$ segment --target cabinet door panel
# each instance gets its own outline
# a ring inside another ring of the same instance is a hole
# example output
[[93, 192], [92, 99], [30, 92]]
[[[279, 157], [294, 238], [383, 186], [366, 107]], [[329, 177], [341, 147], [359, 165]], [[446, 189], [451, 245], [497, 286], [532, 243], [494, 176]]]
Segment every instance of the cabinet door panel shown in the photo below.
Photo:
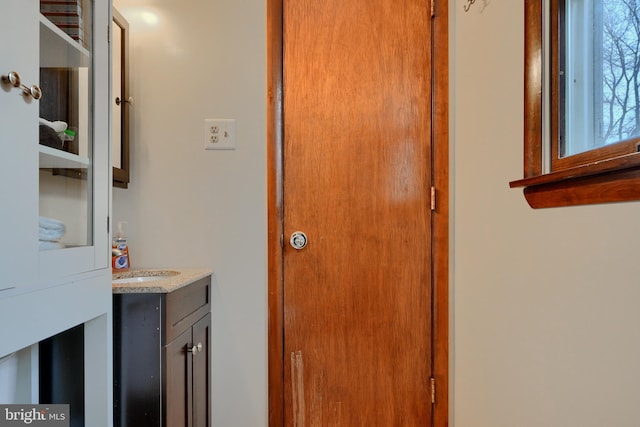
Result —
[[[0, 213], [0, 223], [3, 228], [3, 238], [4, 244], [0, 245], [0, 269], [2, 276], [0, 283], [0, 290], [32, 283], [37, 277], [37, 271], [33, 266], [37, 263], [38, 249], [38, 206], [37, 202], [38, 136], [38, 101], [23, 95], [21, 90], [3, 82], [0, 86], [0, 141], [4, 163], [0, 171], [0, 194], [2, 198]], [[13, 70], [21, 76], [21, 83], [27, 86], [38, 84], [38, 2], [33, 0], [3, 0], [0, 16], [0, 27], [6, 36], [0, 46], [0, 75], [5, 76]]]
[[74, 12], [69, 12], [61, 22], [57, 8], [61, 6], [43, 2], [38, 9], [40, 39], [39, 74], [43, 95], [39, 110], [40, 117], [70, 131], [67, 135], [59, 131], [51, 133], [46, 125], [39, 147], [39, 215], [55, 220], [58, 232], [52, 236], [45, 234], [40, 245], [40, 279], [44, 281], [109, 267], [108, 247], [109, 159], [109, 70], [108, 31], [96, 31], [110, 20], [110, 2], [79, 0], [74, 3]]
[[160, 392], [162, 385], [160, 352], [162, 340], [160, 325], [161, 321], [162, 302], [159, 294], [117, 294], [113, 296], [114, 342], [114, 413], [115, 427], [157, 427], [161, 421]]
[[192, 340], [191, 328], [180, 335], [170, 343], [165, 346], [164, 351], [164, 358], [166, 365], [165, 389], [163, 398], [165, 419], [164, 426], [178, 427], [187, 426], [191, 427], [191, 412], [190, 408], [191, 392], [191, 353], [187, 353], [187, 348], [190, 348]]
[[193, 405], [194, 427], [209, 427], [211, 415], [210, 410], [209, 385], [210, 381], [209, 363], [211, 351], [210, 346], [210, 329], [211, 315], [209, 314], [193, 325], [193, 344], [202, 349], [193, 357]]

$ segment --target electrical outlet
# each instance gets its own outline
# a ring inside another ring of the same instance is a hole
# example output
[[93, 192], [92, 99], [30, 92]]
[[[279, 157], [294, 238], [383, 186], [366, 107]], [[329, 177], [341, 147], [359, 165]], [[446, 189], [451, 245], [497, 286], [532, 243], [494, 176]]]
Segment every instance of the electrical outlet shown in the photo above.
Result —
[[235, 119], [204, 119], [204, 148], [207, 150], [236, 150], [236, 123]]

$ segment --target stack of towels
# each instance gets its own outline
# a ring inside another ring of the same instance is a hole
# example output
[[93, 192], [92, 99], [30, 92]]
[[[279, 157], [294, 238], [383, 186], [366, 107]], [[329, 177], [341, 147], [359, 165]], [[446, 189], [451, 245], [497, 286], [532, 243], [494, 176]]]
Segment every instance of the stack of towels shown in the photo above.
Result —
[[65, 224], [56, 219], [39, 216], [39, 251], [64, 248], [64, 245], [60, 243], [60, 241], [64, 235], [66, 230]]

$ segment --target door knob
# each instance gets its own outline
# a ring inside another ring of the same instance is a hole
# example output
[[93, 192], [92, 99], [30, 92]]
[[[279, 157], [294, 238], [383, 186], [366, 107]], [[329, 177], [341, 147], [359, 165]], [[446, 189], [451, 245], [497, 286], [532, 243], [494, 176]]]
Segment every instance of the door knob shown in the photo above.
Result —
[[306, 247], [308, 241], [307, 237], [305, 233], [300, 231], [296, 231], [291, 235], [290, 239], [290, 243], [293, 248], [297, 250], [300, 250]]

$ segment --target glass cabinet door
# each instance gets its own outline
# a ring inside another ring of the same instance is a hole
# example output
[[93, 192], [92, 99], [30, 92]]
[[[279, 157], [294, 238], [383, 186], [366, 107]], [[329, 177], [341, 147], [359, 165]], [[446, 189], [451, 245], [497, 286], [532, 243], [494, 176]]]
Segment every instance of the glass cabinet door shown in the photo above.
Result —
[[92, 30], [93, 24], [93, 2], [89, 0], [40, 0], [40, 86], [42, 93], [39, 105], [39, 252], [82, 247], [94, 246], [94, 81], [94, 71]]

